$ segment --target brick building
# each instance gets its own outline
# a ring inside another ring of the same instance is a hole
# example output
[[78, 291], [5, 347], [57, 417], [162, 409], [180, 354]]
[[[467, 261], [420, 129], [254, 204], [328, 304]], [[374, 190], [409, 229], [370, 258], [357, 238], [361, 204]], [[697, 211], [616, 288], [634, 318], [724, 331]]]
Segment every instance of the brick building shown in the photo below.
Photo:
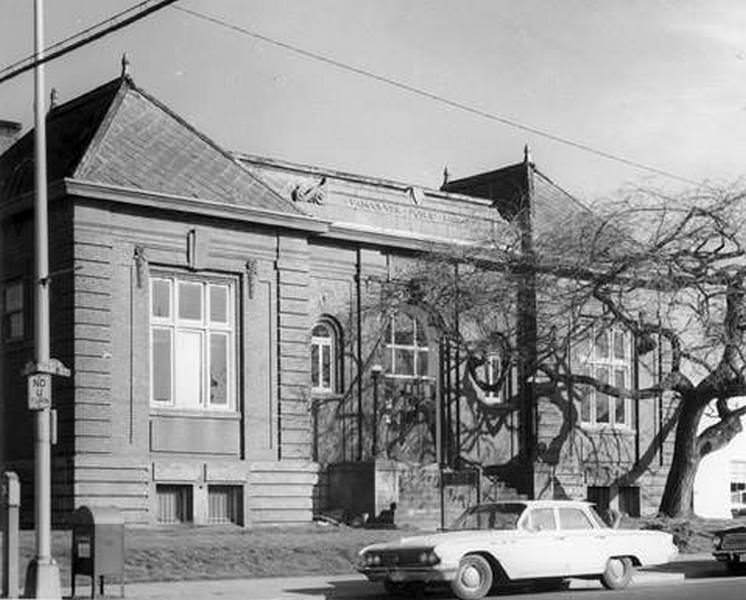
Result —
[[[310, 521], [316, 511], [331, 509], [374, 513], [396, 500], [398, 520], [435, 525], [440, 494], [449, 510], [482, 497], [516, 494], [591, 497], [635, 513], [655, 506], [670, 455], [669, 442], [662, 441], [641, 469], [641, 452], [650, 447], [661, 428], [655, 405], [634, 406], [628, 401], [613, 419], [590, 411], [566, 436], [557, 463], [539, 463], [532, 447], [552, 443], [564, 421], [555, 404], [534, 396], [519, 364], [504, 381], [514, 402], [484, 396], [446, 347], [435, 322], [412, 302], [402, 302], [395, 313], [371, 315], [373, 302], [418, 254], [446, 244], [518, 239], [526, 246], [532, 235], [585, 208], [543, 176], [529, 160], [432, 189], [225, 151], [124, 76], [50, 110], [47, 120], [52, 294], [52, 353], [74, 372], [70, 379], [55, 379], [54, 398], [58, 428], [53, 454], [53, 509], [56, 523], [80, 504], [117, 505], [131, 524], [232, 522], [245, 524]], [[0, 376], [0, 463], [22, 475], [25, 507], [32, 507], [32, 418], [25, 406], [25, 381], [18, 373], [33, 356], [33, 135], [25, 134], [0, 156], [3, 339]], [[607, 337], [608, 359], [599, 358], [591, 368], [615, 368], [627, 378], [644, 375], [629, 337]], [[489, 413], [472, 432], [479, 441], [466, 448], [458, 435]], [[519, 313], [504, 318], [530, 330], [531, 315]], [[521, 306], [532, 300], [520, 285], [515, 291]], [[499, 467], [518, 457], [520, 467], [507, 473]]]

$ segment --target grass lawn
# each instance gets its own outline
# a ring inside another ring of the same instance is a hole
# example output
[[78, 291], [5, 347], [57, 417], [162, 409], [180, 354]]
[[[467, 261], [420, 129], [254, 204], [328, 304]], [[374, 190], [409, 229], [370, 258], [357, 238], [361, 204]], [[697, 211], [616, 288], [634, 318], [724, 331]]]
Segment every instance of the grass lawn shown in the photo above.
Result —
[[[260, 577], [350, 573], [355, 555], [362, 546], [378, 541], [385, 541], [417, 533], [413, 530], [370, 530], [330, 525], [310, 524], [305, 526], [244, 529], [232, 526], [179, 526], [148, 529], [127, 529], [125, 535], [126, 559], [125, 570], [127, 582]], [[736, 524], [744, 524], [745, 519], [733, 520], [675, 519], [644, 518], [623, 520], [622, 527], [653, 527], [673, 532], [682, 553], [711, 552], [711, 531]], [[69, 585], [70, 571], [71, 533], [67, 531], [53, 531], [53, 555], [60, 565], [62, 585]], [[34, 535], [32, 531], [23, 531], [21, 537], [21, 579], [27, 562], [34, 554]], [[86, 586], [86, 578], [80, 578], [77, 586]]]
[[[394, 539], [412, 533], [412, 530], [368, 530], [339, 526], [310, 524], [305, 526], [244, 529], [233, 526], [175, 526], [150, 529], [131, 528], [125, 530], [125, 576], [127, 582], [262, 577], [296, 575], [350, 573], [357, 551], [366, 544]], [[53, 555], [60, 566], [62, 585], [69, 585], [72, 535], [70, 531], [55, 530], [53, 534]], [[27, 562], [34, 556], [34, 531], [21, 531], [21, 581]], [[79, 577], [77, 587], [86, 586], [86, 578]]]

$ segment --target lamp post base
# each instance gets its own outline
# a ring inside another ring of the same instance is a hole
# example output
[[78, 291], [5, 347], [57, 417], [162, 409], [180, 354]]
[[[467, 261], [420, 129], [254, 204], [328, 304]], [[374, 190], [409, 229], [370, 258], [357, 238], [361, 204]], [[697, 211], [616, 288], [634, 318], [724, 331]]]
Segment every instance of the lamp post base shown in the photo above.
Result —
[[25, 598], [42, 598], [54, 600], [61, 600], [60, 572], [56, 561], [52, 558], [42, 561], [37, 556], [29, 562], [26, 573], [24, 595]]

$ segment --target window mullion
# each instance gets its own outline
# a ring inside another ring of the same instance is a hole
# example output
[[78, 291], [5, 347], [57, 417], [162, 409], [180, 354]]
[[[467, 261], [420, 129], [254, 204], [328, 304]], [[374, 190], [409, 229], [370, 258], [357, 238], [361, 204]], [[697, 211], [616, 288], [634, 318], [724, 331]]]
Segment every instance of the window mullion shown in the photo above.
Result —
[[177, 406], [176, 390], [175, 386], [176, 380], [176, 352], [177, 348], [176, 339], [176, 328], [173, 324], [169, 324], [171, 353], [170, 351], [170, 382], [171, 398], [170, 404], [175, 407]]
[[317, 380], [316, 384], [318, 388], [322, 388], [323, 374], [323, 346], [319, 341], [316, 345], [317, 351], [316, 360], [317, 376]]
[[201, 321], [202, 341], [202, 351], [203, 363], [202, 367], [203, 381], [201, 381], [201, 391], [200, 406], [207, 409], [211, 404], [210, 400], [211, 366], [211, 350], [209, 324], [210, 315], [209, 308], [209, 285], [203, 281], [201, 285], [202, 307], [202, 317]]
[[203, 366], [202, 364], [203, 381], [201, 381], [201, 394], [200, 405], [205, 408], [209, 407], [211, 403], [210, 398], [211, 368], [211, 355], [210, 332], [203, 326], [202, 331], [202, 346]]
[[393, 314], [390, 318], [390, 338], [388, 341], [390, 345], [391, 359], [391, 375], [397, 375], [396, 357], [397, 353], [395, 339], [396, 341], [396, 320]]
[[323, 380], [323, 371], [322, 369], [323, 361], [322, 357], [323, 353], [323, 345], [318, 341], [315, 345], [317, 350], [316, 355], [316, 361], [317, 376], [316, 387], [321, 389]]

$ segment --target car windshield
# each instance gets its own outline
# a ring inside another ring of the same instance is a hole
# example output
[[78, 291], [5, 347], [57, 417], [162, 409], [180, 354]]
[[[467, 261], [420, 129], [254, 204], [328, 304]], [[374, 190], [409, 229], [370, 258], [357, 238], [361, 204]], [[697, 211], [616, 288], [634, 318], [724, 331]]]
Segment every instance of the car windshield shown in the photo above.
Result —
[[498, 504], [481, 505], [467, 509], [463, 514], [454, 521], [450, 529], [453, 530], [511, 530], [516, 529], [519, 518], [527, 506], [521, 503], [500, 503]]

